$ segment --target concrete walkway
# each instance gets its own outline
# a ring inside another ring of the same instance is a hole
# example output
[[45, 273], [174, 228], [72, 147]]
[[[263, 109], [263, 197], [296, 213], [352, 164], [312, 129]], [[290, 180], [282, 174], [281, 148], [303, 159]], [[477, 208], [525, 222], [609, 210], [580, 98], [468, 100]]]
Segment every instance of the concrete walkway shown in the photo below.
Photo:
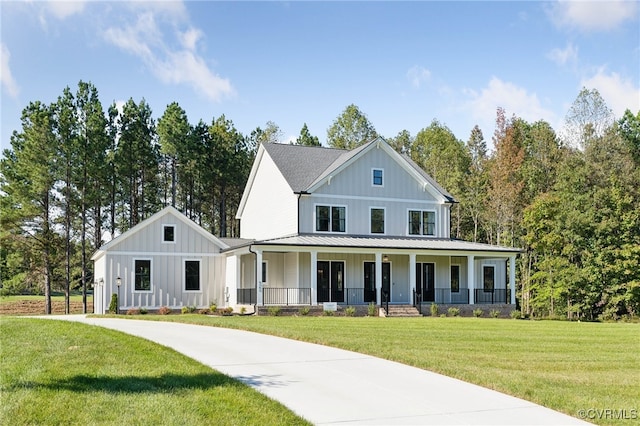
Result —
[[318, 425], [556, 425], [587, 424], [579, 420], [521, 399], [427, 371], [397, 363], [353, 352], [276, 337], [238, 330], [175, 323], [109, 318], [87, 318], [83, 315], [47, 316], [52, 319], [69, 320], [109, 328], [144, 338], [171, 348], [216, 370], [238, 379], [283, 404], [299, 415]]

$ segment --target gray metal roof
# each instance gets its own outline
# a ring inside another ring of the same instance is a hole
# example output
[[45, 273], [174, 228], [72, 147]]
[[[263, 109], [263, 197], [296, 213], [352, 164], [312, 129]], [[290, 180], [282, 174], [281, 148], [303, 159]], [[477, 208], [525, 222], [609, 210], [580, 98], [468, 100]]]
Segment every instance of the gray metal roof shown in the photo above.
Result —
[[460, 240], [422, 237], [383, 237], [361, 236], [345, 236], [333, 234], [322, 235], [314, 234], [302, 234], [260, 241], [255, 241], [253, 245], [286, 246], [305, 246], [353, 248], [371, 248], [394, 249], [427, 250], [460, 251], [507, 253], [520, 253], [522, 249], [511, 247], [497, 246], [488, 244], [469, 242]]
[[317, 147], [271, 143], [267, 143], [263, 145], [266, 151], [275, 163], [291, 188], [295, 192], [300, 192], [306, 190], [316, 179], [319, 176], [341, 156], [350, 151], [321, 147]]

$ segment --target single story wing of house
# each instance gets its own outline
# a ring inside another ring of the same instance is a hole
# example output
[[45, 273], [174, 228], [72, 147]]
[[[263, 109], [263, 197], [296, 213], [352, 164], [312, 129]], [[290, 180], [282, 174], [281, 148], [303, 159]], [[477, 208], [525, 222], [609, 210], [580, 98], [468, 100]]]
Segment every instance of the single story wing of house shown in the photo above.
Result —
[[100, 248], [93, 256], [96, 280], [95, 313], [107, 311], [111, 294], [119, 292], [120, 309], [193, 306], [205, 307], [214, 301], [218, 306], [317, 305], [327, 302], [347, 305], [372, 304], [508, 304], [515, 305], [515, 258], [521, 249], [450, 239], [450, 208], [457, 201], [407, 156], [397, 153], [380, 137], [353, 150], [278, 144], [262, 144], [258, 149], [236, 217], [240, 221], [241, 239], [216, 238], [170, 206]]

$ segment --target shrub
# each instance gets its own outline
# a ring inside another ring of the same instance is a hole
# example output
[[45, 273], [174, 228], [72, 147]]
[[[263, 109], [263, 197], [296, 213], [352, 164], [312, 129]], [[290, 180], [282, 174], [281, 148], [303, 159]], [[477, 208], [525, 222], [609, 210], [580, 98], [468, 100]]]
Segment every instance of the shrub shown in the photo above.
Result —
[[438, 316], [439, 310], [438, 305], [434, 303], [432, 303], [430, 308], [431, 316], [436, 317], [434, 316]]
[[141, 311], [140, 309], [136, 308], [131, 308], [127, 310], [126, 315], [140, 315]]
[[215, 313], [217, 309], [217, 304], [214, 300], [212, 303], [211, 301], [209, 308], [211, 312], [211, 313]]
[[108, 312], [111, 314], [116, 314], [118, 310], [118, 297], [116, 293], [113, 293], [111, 297], [110, 303], [109, 305]]
[[221, 310], [223, 316], [228, 316], [232, 315], [233, 311], [233, 308], [231, 307], [227, 307], [222, 309]]
[[268, 309], [268, 314], [271, 316], [279, 316], [281, 312], [281, 308], [278, 306], [270, 306]]
[[334, 316], [334, 311], [326, 310], [324, 312], [323, 310], [323, 315], [326, 316]]
[[200, 314], [206, 315], [210, 314], [210, 310], [207, 308], [202, 308], [204, 309], [199, 309], [198, 312]]
[[460, 309], [455, 307], [452, 307], [448, 308], [448, 315], [452, 317], [456, 317], [460, 315]]
[[500, 315], [500, 310], [491, 310], [490, 312], [490, 316], [493, 318], [498, 318]]
[[184, 314], [190, 313], [194, 313], [196, 311], [196, 307], [194, 306], [184, 306], [181, 308], [181, 312]]
[[146, 308], [141, 308], [140, 307], [139, 312], [142, 315], [146, 315], [148, 313], [148, 309]]
[[474, 309], [473, 311], [473, 315], [478, 318], [483, 316], [484, 312], [482, 309]]
[[240, 309], [240, 314], [243, 315], [245, 314], [247, 310], [246, 307], [242, 306]]
[[440, 314], [441, 319], [442, 318], [446, 318], [446, 314], [445, 313], [441, 313], [443, 314]]
[[510, 313], [510, 317], [513, 319], [518, 319], [522, 318], [521, 311], [517, 310], [512, 310]]
[[376, 310], [376, 306], [374, 302], [370, 302], [368, 306], [367, 311], [368, 316], [375, 316]]
[[300, 315], [305, 316], [307, 316], [310, 312], [310, 307], [306, 306], [302, 307], [299, 310]]
[[163, 306], [159, 308], [158, 313], [160, 315], [169, 315], [172, 311], [169, 307], [165, 306]]
[[352, 306], [347, 306], [347, 308], [345, 310], [345, 315], [351, 317], [355, 316], [356, 310], [356, 308]]

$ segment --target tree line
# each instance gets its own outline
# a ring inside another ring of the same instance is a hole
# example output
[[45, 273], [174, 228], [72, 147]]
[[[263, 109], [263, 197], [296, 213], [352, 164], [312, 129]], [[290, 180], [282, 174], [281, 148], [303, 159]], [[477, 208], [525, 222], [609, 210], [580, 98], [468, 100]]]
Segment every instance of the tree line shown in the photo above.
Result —
[[[215, 235], [232, 238], [240, 234], [235, 214], [259, 143], [282, 143], [282, 131], [272, 121], [244, 136], [225, 115], [191, 125], [185, 111], [174, 101], [156, 121], [147, 102], [130, 99], [120, 108], [114, 103], [104, 112], [94, 85], [81, 81], [75, 93], [67, 87], [55, 103], [32, 102], [22, 111], [21, 129], [15, 131], [0, 163], [0, 224], [2, 293], [44, 292], [49, 314], [51, 290], [85, 289], [92, 280], [88, 256], [105, 242], [170, 204]], [[629, 109], [617, 122], [597, 91], [582, 89], [566, 117], [564, 133], [559, 135], [545, 120], [529, 123], [498, 108], [491, 150], [480, 128], [475, 125], [466, 141], [459, 140], [446, 126], [435, 119], [414, 136], [405, 130], [386, 140], [398, 151], [409, 156], [460, 201], [452, 208], [451, 233], [455, 238], [524, 248], [518, 260], [518, 301], [523, 312], [529, 315], [591, 319], [635, 316], [640, 309], [640, 110], [635, 116]], [[326, 146], [349, 150], [379, 135], [374, 126], [356, 105], [348, 105], [327, 130]], [[320, 140], [304, 124], [294, 144], [321, 146]]]

